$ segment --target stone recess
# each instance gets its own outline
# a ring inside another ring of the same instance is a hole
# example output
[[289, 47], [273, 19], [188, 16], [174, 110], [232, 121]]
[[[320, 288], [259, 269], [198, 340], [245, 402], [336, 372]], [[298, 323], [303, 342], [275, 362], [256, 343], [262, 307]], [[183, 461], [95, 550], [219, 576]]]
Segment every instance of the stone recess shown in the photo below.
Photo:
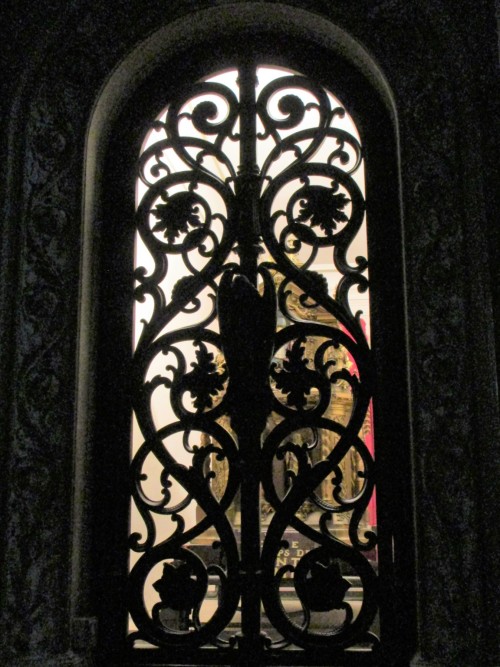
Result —
[[[498, 407], [495, 396], [495, 351], [487, 248], [489, 199], [481, 168], [488, 118], [478, 106], [490, 84], [494, 45], [493, 3], [427, 0], [416, 3], [395, 0], [357, 3], [296, 0], [287, 6], [314, 11], [338, 25], [365, 46], [381, 68], [394, 95], [398, 115], [404, 219], [418, 565], [419, 651], [413, 665], [459, 666], [500, 664], [497, 637], [499, 604], [490, 591], [498, 590], [498, 565], [492, 553], [499, 553], [493, 506], [494, 483], [498, 478]], [[2, 665], [86, 665], [86, 657], [72, 653], [69, 610], [71, 581], [72, 492], [82, 188], [85, 138], [92, 107], [104, 82], [122, 58], [158, 27], [197, 10], [232, 3], [184, 1], [165, 3], [78, 1], [68, 2], [50, 3], [59, 13], [59, 23], [50, 30], [39, 14], [30, 19], [20, 11], [7, 19], [25, 21], [24, 40], [35, 36], [37, 24], [45, 31], [37, 46], [28, 48], [21, 67], [14, 51], [5, 51], [15, 73], [24, 72], [17, 94], [6, 88], [15, 109], [7, 135], [10, 148], [3, 153], [11, 174], [5, 185], [5, 256], [1, 311], [6, 366], [2, 471], [3, 555], [1, 578]]]

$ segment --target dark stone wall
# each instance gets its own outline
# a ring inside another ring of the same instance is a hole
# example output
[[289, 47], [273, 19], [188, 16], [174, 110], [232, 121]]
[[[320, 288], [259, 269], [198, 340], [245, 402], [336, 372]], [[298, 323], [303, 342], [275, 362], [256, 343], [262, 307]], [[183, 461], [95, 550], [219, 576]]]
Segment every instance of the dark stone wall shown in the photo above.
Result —
[[[500, 304], [498, 285], [498, 229], [495, 223], [494, 186], [496, 32], [493, 1], [421, 0], [418, 4], [401, 0], [289, 0], [288, 6], [306, 9], [328, 18], [363, 44], [382, 70], [394, 94], [399, 126], [404, 224], [418, 565], [419, 651], [414, 664], [443, 666], [500, 665], [498, 638], [499, 540], [495, 502], [499, 469], [495, 349], [495, 323]], [[1, 461], [2, 555], [0, 575], [0, 610], [2, 642], [0, 662], [6, 665], [84, 665], [85, 622], [71, 630], [70, 611], [76, 362], [80, 271], [81, 191], [85, 134], [94, 102], [111, 71], [134, 46], [160, 26], [202, 8], [231, 4], [225, 1], [117, 2], [51, 0], [43, 3], [4, 2], [1, 48], [2, 159], [1, 350]]]

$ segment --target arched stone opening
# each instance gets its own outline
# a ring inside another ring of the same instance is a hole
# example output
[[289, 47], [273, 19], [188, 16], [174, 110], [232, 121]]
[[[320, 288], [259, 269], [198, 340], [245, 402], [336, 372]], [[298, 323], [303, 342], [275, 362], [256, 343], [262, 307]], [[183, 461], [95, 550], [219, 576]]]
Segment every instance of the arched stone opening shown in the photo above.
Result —
[[[89, 500], [75, 503], [76, 530], [74, 536], [73, 604], [75, 617], [86, 615], [78, 609], [93, 607], [92, 596], [86, 598], [85, 588], [80, 583], [92, 569], [92, 555], [82, 547], [84, 532], [88, 532], [97, 511], [90, 498], [97, 490], [88, 481], [90, 453], [84, 449], [94, 440], [97, 424], [92, 424], [96, 368], [96, 317], [100, 275], [96, 269], [103, 261], [97, 236], [107, 237], [103, 227], [109, 223], [110, 208], [105, 203], [110, 161], [108, 148], [115, 140], [114, 133], [134, 105], [133, 101], [154, 85], [154, 73], [176, 65], [176, 54], [195, 52], [218, 39], [229, 44], [243, 34], [257, 39], [281, 39], [288, 56], [300, 62], [299, 47], [290, 43], [307, 45], [311, 52], [316, 47], [325, 64], [330, 52], [333, 62], [338, 63], [339, 75], [358, 99], [353, 104], [366, 128], [378, 126], [386, 145], [371, 143], [372, 182], [380, 184], [371, 191], [372, 202], [379, 201], [379, 213], [375, 214], [370, 243], [374, 259], [374, 278], [378, 292], [374, 308], [381, 321], [392, 321], [393, 326], [380, 327], [377, 345], [381, 369], [393, 366], [392, 389], [379, 382], [380, 405], [392, 403], [399, 415], [400, 437], [405, 450], [399, 462], [406, 489], [403, 493], [408, 511], [405, 516], [389, 518], [390, 497], [389, 484], [380, 486], [381, 507], [386, 507], [386, 531], [392, 534], [407, 564], [412, 560], [410, 453], [407, 427], [409, 418], [406, 398], [396, 409], [395, 386], [400, 397], [406, 397], [404, 316], [401, 211], [399, 205], [399, 178], [397, 166], [396, 114], [388, 85], [372, 58], [358, 43], [337, 27], [312, 14], [283, 6], [271, 7], [265, 3], [247, 3], [233, 6], [208, 10], [160, 29], [133, 51], [115, 71], [103, 89], [96, 104], [88, 132], [84, 203], [84, 221], [80, 337], [79, 394], [77, 425], [77, 456], [77, 499], [87, 494]], [[407, 569], [405, 581], [395, 586], [408, 614], [397, 617], [403, 621], [398, 631], [393, 627], [393, 638], [404, 626], [408, 636], [403, 654], [411, 652], [414, 617], [412, 596], [413, 574]], [[390, 202], [392, 229], [395, 252], [391, 278], [382, 279], [384, 238], [380, 230], [384, 199]], [[363, 119], [361, 100], [365, 92], [374, 104]], [[390, 432], [390, 417], [383, 418], [383, 409], [379, 418], [381, 431]], [[381, 452], [379, 465], [390, 467], [391, 454], [388, 447], [385, 455]], [[375, 170], [383, 166], [387, 177], [383, 188]], [[388, 590], [394, 573], [386, 572], [382, 577]], [[389, 343], [388, 330], [397, 331], [397, 344]], [[124, 604], [123, 596], [117, 594], [114, 604]], [[399, 303], [397, 316], [393, 319], [395, 302]], [[153, 107], [146, 92], [146, 108]], [[100, 221], [100, 232], [96, 235], [96, 220]], [[158, 99], [158, 94], [149, 92], [151, 100]], [[377, 132], [366, 129], [374, 139]], [[122, 198], [114, 194], [113, 202]]]

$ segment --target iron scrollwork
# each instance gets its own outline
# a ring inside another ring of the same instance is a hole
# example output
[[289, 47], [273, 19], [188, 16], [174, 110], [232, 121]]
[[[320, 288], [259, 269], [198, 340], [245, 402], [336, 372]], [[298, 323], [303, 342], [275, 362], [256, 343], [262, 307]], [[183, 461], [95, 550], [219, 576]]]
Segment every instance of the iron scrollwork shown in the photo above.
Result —
[[[245, 65], [179, 90], [164, 113], [153, 124], [138, 162], [137, 247], [146, 259], [136, 267], [137, 328], [132, 381], [133, 406], [136, 422], [131, 469], [133, 525], [143, 525], [131, 534], [130, 613], [134, 628], [129, 635], [130, 646], [215, 647], [257, 652], [262, 665], [266, 654], [293, 646], [327, 653], [359, 645], [373, 648], [379, 643], [372, 626], [377, 613], [377, 573], [372, 557], [377, 538], [364, 518], [374, 493], [373, 454], [361, 435], [369, 415], [372, 390], [371, 355], [360, 314], [352, 309], [351, 290], [367, 291], [367, 260], [362, 253], [353, 259], [351, 249], [365, 219], [362, 147], [344, 109], [325, 88], [301, 75]], [[307, 543], [293, 562], [280, 563], [280, 555], [288, 548], [291, 533]], [[333, 293], [317, 266], [327, 258], [339, 277]], [[343, 400], [345, 408], [342, 420], [334, 410]], [[345, 535], [338, 534], [338, 518], [342, 518]], [[266, 506], [266, 526], [262, 526], [262, 507]], [[347, 481], [346, 460], [353, 461]], [[262, 603], [267, 621], [260, 621]]]

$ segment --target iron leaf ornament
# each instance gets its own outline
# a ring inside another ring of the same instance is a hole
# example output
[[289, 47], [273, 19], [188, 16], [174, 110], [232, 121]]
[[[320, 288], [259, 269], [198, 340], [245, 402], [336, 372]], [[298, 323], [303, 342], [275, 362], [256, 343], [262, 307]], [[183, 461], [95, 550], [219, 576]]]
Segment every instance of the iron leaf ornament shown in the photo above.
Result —
[[191, 395], [193, 399], [193, 406], [200, 412], [213, 407], [213, 398], [223, 389], [225, 380], [227, 379], [227, 372], [224, 368], [223, 373], [219, 373], [217, 365], [214, 360], [214, 354], [209, 352], [205, 344], [201, 342], [197, 342], [196, 361], [191, 363], [193, 370], [186, 374], [182, 381], [183, 386]]
[[[261, 295], [258, 290], [246, 277], [228, 270], [224, 273], [219, 287], [218, 306], [222, 345], [229, 371], [228, 400], [228, 407], [233, 427], [247, 423], [251, 412], [254, 419], [262, 421], [262, 429], [270, 411], [272, 402], [272, 394], [269, 387], [268, 371], [273, 352], [274, 336], [276, 325], [276, 297], [271, 276], [266, 270], [262, 272], [264, 287]], [[245, 405], [252, 405], [252, 411], [247, 410]]]
[[312, 389], [318, 386], [318, 374], [307, 367], [309, 360], [304, 357], [305, 348], [303, 344], [305, 341], [305, 336], [295, 340], [291, 348], [287, 350], [285, 359], [280, 370], [275, 362], [271, 368], [271, 374], [276, 383], [277, 388], [287, 395], [287, 404], [300, 410], [304, 409], [307, 403], [307, 398], [310, 394]]
[[184, 610], [189, 611], [196, 607], [202, 600], [206, 591], [206, 582], [194, 572], [190, 564], [184, 561], [176, 560], [171, 563], [165, 562], [163, 566], [163, 572], [162, 577], [153, 584], [153, 588], [157, 591], [160, 597], [163, 607], [175, 610]]
[[319, 548], [310, 552], [300, 563], [295, 576], [295, 585], [298, 596], [310, 611], [327, 611], [343, 608], [345, 595], [351, 584], [342, 576], [338, 560], [334, 558], [323, 549]]

